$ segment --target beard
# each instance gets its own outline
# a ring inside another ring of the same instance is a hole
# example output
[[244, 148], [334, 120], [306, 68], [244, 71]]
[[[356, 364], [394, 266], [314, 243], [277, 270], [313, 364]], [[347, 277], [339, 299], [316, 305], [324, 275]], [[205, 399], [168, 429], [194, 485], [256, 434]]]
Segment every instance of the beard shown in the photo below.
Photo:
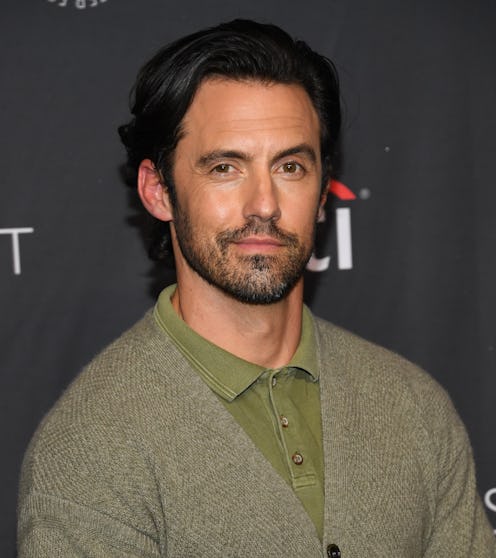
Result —
[[[272, 220], [262, 220], [256, 217], [249, 219], [243, 227], [219, 232], [212, 240], [191, 224], [188, 214], [187, 216], [176, 203], [174, 218], [174, 223], [178, 245], [188, 265], [201, 277], [211, 285], [243, 303], [264, 305], [276, 302], [286, 297], [301, 277], [312, 252], [316, 228], [314, 224], [309, 242], [304, 245], [296, 235], [283, 230]], [[260, 254], [240, 255], [233, 252], [233, 244], [254, 235], [268, 236], [278, 241], [280, 247], [277, 254]]]

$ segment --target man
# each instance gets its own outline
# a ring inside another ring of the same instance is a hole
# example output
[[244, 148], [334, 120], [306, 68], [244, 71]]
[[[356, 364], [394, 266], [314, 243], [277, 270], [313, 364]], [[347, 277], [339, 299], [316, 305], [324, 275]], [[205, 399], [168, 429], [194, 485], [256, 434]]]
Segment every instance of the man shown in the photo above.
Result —
[[154, 220], [151, 252], [162, 258], [172, 246], [178, 282], [163, 291], [154, 309], [91, 363], [62, 397], [35, 435], [24, 461], [19, 508], [19, 556], [262, 557], [496, 557], [493, 536], [476, 491], [473, 461], [467, 435], [447, 396], [428, 376], [403, 359], [313, 317], [302, 303], [302, 273], [312, 251], [317, 215], [325, 200], [340, 123], [338, 85], [331, 63], [276, 27], [248, 21], [236, 21], [183, 38], [162, 50], [141, 70], [135, 90], [134, 119], [120, 131], [137, 174], [138, 195]]

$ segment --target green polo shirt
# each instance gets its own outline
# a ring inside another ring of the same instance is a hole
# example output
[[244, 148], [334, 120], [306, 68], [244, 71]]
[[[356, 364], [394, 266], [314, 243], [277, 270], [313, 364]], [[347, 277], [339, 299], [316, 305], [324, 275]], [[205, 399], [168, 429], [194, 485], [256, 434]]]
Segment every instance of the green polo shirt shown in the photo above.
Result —
[[171, 285], [161, 292], [155, 308], [155, 319], [173, 340], [179, 349], [248, 435], [278, 473], [293, 489], [314, 523], [321, 539], [323, 526], [323, 502], [324, 496], [322, 440], [317, 349], [311, 312], [304, 306], [302, 321], [302, 332], [299, 346], [288, 365], [277, 369], [267, 369], [239, 358], [208, 341], [192, 330], [175, 312], [170, 300], [176, 285]]

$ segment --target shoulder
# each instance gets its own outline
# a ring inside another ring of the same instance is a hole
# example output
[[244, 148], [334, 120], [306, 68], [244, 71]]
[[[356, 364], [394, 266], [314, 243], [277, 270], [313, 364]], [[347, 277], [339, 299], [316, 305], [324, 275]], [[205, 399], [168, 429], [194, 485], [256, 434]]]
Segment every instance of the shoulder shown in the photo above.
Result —
[[416, 365], [400, 355], [390, 350], [376, 344], [340, 327], [319, 318], [314, 318], [319, 348], [323, 359], [335, 363], [339, 361], [346, 368], [351, 380], [362, 382], [382, 382], [386, 380], [393, 380], [420, 390], [425, 389], [439, 391], [443, 391], [440, 385], [426, 372]]
[[168, 389], [162, 367], [170, 366], [175, 357], [170, 342], [155, 324], [152, 313], [148, 312], [142, 319], [100, 353], [79, 375], [67, 389], [40, 424], [32, 439], [24, 457], [19, 488], [19, 515], [23, 525], [49, 523], [64, 525], [66, 513], [78, 518], [78, 522], [87, 521], [101, 530], [124, 529], [134, 525], [144, 539], [156, 536], [156, 527], [150, 513], [159, 518], [153, 460], [157, 438], [166, 431], [168, 406], [159, 403], [165, 399]]
[[390, 420], [392, 416], [401, 423], [409, 422], [417, 428], [427, 430], [431, 436], [435, 430], [439, 432], [449, 430], [466, 443], [465, 430], [446, 391], [432, 376], [415, 364], [394, 352], [364, 339], [353, 333], [319, 318], [314, 318], [321, 357], [323, 375], [331, 377], [352, 395], [356, 402], [375, 414], [381, 413]]
[[120, 404], [124, 401], [130, 402], [131, 394], [136, 394], [140, 397], [146, 397], [146, 391], [154, 392], [158, 384], [167, 383], [168, 371], [177, 367], [183, 360], [175, 345], [167, 334], [158, 326], [153, 315], [153, 310], [149, 310], [142, 318], [94, 357], [69, 386], [54, 408], [55, 412], [71, 399], [73, 403], [80, 399], [84, 399], [87, 406], [89, 398], [98, 406], [109, 405], [114, 401]]
[[34, 435], [25, 454], [21, 475], [19, 505], [24, 507], [33, 495], [39, 494], [80, 505], [98, 511], [111, 502], [115, 509], [114, 516], [142, 526], [143, 532], [155, 532], [147, 506], [153, 506], [158, 518], [160, 513], [156, 490], [156, 462], [171, 441], [191, 438], [192, 428], [188, 413], [188, 397], [192, 394], [197, 402], [202, 396], [195, 397], [195, 375], [170, 339], [156, 323], [151, 310], [138, 322], [95, 357], [70, 385], [43, 420]]
[[149, 452], [145, 445], [153, 439], [153, 434], [174, 427], [174, 409], [166, 402], [179, 399], [174, 376], [185, 362], [171, 340], [155, 322], [152, 311], [148, 311], [145, 316], [106, 348], [87, 365], [69, 386], [42, 421], [32, 439], [24, 459], [24, 474], [57, 469], [60, 477], [62, 467], [67, 477], [73, 475], [75, 470], [91, 462], [93, 468], [103, 469], [111, 463], [117, 463], [120, 456], [124, 462], [134, 459], [138, 462]]
[[[352, 445], [371, 470], [386, 472], [397, 479], [397, 462], [403, 463], [408, 472], [402, 486], [410, 486], [412, 493], [423, 494], [432, 513], [437, 504], [436, 495], [440, 481], [453, 470], [469, 471], [473, 468], [472, 449], [464, 426], [446, 390], [425, 371], [401, 356], [338, 327], [317, 319], [316, 324], [321, 356], [321, 376], [323, 416], [329, 417], [329, 425], [324, 427], [332, 439], [339, 438], [345, 447]], [[368, 449], [366, 455], [360, 454], [362, 446]], [[353, 442], [348, 441], [352, 432]]]

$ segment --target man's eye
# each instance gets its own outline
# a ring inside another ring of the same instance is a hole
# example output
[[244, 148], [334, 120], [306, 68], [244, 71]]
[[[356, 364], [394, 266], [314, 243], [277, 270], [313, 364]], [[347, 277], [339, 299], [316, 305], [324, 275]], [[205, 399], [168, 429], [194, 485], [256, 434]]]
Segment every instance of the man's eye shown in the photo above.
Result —
[[213, 171], [211, 172], [224, 174], [232, 171], [233, 169], [232, 165], [224, 163], [215, 166], [212, 170]]
[[304, 170], [302, 166], [298, 163], [293, 161], [291, 161], [283, 164], [281, 167], [282, 172], [291, 174], [295, 174], [303, 171]]

